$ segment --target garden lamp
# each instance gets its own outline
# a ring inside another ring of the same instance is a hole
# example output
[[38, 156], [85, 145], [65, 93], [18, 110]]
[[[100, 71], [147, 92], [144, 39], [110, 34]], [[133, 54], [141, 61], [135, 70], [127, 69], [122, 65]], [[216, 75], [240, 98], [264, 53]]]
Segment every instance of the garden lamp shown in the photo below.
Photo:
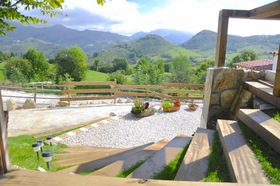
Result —
[[52, 151], [48, 150], [47, 150], [43, 152], [42, 155], [42, 156], [44, 160], [47, 164], [48, 170], [50, 170], [50, 162], [52, 159], [52, 155], [53, 155]]
[[[54, 137], [50, 135], [46, 137], [46, 140], [53, 140], [51, 139]], [[50, 146], [52, 146], [52, 142], [50, 141]]]
[[39, 161], [39, 155], [40, 147], [41, 145], [37, 142], [33, 143], [32, 146], [33, 150], [37, 153], [37, 158]]
[[44, 140], [39, 140], [36, 142], [40, 144], [41, 154], [43, 152]]

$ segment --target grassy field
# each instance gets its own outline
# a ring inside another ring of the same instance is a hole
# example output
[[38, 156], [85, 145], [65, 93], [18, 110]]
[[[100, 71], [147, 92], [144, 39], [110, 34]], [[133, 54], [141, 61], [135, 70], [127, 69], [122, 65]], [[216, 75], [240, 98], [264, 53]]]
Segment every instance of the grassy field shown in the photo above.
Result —
[[0, 63], [0, 81], [5, 81], [6, 79], [4, 72], [4, 64], [2, 63]]
[[95, 71], [89, 70], [87, 71], [89, 72], [87, 72], [85, 81], [107, 81], [108, 75], [108, 74], [103, 73]]

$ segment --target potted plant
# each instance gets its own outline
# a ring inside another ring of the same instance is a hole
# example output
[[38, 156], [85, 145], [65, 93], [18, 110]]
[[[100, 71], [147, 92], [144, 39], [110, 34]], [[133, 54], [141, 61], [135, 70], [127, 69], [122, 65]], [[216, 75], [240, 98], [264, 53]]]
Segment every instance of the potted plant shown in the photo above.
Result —
[[179, 110], [181, 105], [180, 101], [165, 100], [161, 103], [163, 104], [161, 105], [163, 109], [163, 111], [168, 112], [177, 111]]
[[198, 105], [194, 103], [194, 100], [192, 100], [192, 102], [188, 104], [189, 109], [194, 111], [197, 110], [198, 106]]
[[138, 98], [133, 101], [134, 105], [131, 110], [131, 114], [132, 114], [137, 117], [143, 117], [147, 116], [152, 115], [156, 112], [156, 109], [147, 102], [145, 104], [144, 101], [142, 99], [138, 99]]

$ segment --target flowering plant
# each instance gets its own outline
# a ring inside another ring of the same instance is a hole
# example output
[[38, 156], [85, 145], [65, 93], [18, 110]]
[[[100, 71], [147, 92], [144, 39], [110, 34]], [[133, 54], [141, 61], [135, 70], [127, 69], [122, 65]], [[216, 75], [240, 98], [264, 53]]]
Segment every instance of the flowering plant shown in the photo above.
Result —
[[173, 110], [171, 109], [175, 107], [180, 107], [181, 105], [180, 101], [176, 101], [174, 102], [171, 100], [164, 100], [162, 103], [162, 108], [164, 108], [168, 110], [169, 111]]

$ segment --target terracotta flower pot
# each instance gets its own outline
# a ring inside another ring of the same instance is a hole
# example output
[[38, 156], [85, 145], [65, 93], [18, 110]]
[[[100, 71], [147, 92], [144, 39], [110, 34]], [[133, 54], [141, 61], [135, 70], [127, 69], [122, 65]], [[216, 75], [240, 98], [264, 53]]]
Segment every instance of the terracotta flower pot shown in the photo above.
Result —
[[189, 109], [194, 111], [197, 110], [198, 106], [199, 105], [188, 105]]
[[180, 107], [172, 107], [172, 109], [170, 110], [166, 108], [163, 108], [163, 111], [166, 112], [174, 112], [180, 110]]

